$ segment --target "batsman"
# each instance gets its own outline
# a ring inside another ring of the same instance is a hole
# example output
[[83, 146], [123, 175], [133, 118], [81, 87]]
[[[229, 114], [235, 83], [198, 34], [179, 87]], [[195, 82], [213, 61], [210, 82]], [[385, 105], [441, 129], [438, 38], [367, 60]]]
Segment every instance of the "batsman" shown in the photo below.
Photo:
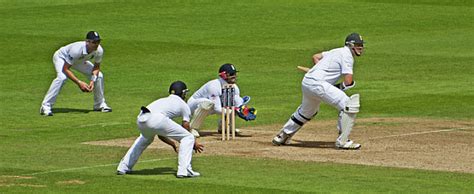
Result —
[[[291, 139], [303, 125], [309, 121], [318, 113], [321, 102], [325, 102], [336, 108], [339, 112], [339, 116], [337, 126], [339, 135], [335, 143], [335, 147], [341, 149], [358, 149], [362, 146], [349, 139], [360, 105], [359, 100], [359, 94], [355, 94], [349, 97], [344, 91], [354, 87], [356, 83], [353, 78], [353, 74], [354, 58], [362, 55], [364, 47], [364, 42], [361, 36], [357, 33], [352, 33], [346, 37], [344, 47], [334, 49], [313, 55], [313, 61], [315, 65], [305, 74], [302, 83], [302, 103], [291, 116], [290, 118], [277, 135], [273, 138], [272, 143], [275, 145], [282, 145], [289, 144]], [[341, 79], [341, 83], [336, 83]]]

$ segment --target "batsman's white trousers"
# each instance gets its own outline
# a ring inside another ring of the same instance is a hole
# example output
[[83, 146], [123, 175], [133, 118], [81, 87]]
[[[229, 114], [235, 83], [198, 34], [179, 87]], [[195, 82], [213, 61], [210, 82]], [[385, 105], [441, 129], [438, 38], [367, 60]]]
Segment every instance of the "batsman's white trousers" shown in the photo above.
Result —
[[118, 165], [117, 170], [123, 172], [128, 172], [132, 170], [142, 152], [152, 143], [156, 135], [168, 137], [177, 141], [180, 142], [178, 157], [178, 168], [177, 175], [187, 175], [187, 169], [192, 170], [191, 162], [195, 140], [194, 136], [183, 127], [161, 113], [146, 113], [144, 114], [140, 114], [137, 119], [137, 125], [140, 132], [140, 135], [129, 149]]
[[[310, 119], [319, 111], [320, 105], [322, 101], [329, 104], [335, 108], [339, 111], [343, 110], [347, 103], [350, 98], [341, 90], [337, 88], [329, 83], [325, 81], [316, 80], [307, 78], [304, 78], [302, 82], [302, 102], [293, 115], [301, 115], [306, 118]], [[297, 131], [301, 126], [292, 125], [286, 124], [283, 129], [286, 134], [291, 134]], [[305, 123], [308, 121], [302, 118], [301, 122]]]
[[[52, 82], [48, 91], [43, 99], [42, 106], [49, 108], [53, 106], [60, 91], [67, 79], [67, 75], [63, 73], [63, 68], [65, 61], [60, 57], [57, 50], [53, 56], [53, 61], [57, 76]], [[94, 108], [100, 108], [105, 101], [104, 94], [104, 85], [103, 76], [102, 72], [99, 72], [97, 79], [94, 85]], [[72, 65], [72, 68], [80, 72], [86, 76], [91, 79], [92, 75], [92, 71], [94, 66], [91, 62], [87, 61], [82, 64], [78, 64]]]

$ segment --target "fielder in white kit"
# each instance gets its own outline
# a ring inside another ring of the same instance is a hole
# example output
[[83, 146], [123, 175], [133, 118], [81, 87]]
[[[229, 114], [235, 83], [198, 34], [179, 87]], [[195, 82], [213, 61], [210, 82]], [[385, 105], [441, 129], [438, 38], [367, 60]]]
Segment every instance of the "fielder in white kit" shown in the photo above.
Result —
[[[93, 30], [87, 33], [85, 41], [80, 41], [69, 44], [56, 51], [53, 56], [53, 61], [57, 75], [57, 77], [52, 81], [51, 85], [44, 98], [40, 110], [40, 115], [51, 116], [53, 115], [52, 108], [61, 89], [68, 78], [78, 85], [82, 92], [94, 92], [94, 103], [93, 110], [104, 112], [111, 112], [112, 110], [106, 103], [104, 95], [104, 76], [100, 70], [100, 66], [104, 52], [100, 44], [101, 39], [99, 34]], [[89, 78], [89, 84], [77, 78], [70, 68], [72, 68], [80, 72]]]
[[[249, 96], [240, 97], [240, 88], [236, 85], [237, 73], [238, 72], [233, 64], [225, 63], [219, 69], [219, 78], [210, 81], [205, 84], [190, 97], [188, 101], [188, 104], [193, 114], [193, 118], [190, 124], [192, 129], [191, 131], [195, 137], [199, 137], [200, 135], [198, 131], [207, 116], [211, 114], [221, 114], [222, 110], [221, 98], [222, 94], [222, 87], [227, 84], [234, 84], [235, 87], [234, 100], [235, 107], [239, 107], [236, 112], [239, 117], [247, 121], [256, 119], [254, 108], [249, 108], [245, 105], [249, 102], [250, 98]], [[221, 123], [219, 120], [218, 125], [218, 131], [221, 131]], [[240, 130], [236, 129], [236, 133], [240, 133]]]
[[[178, 157], [178, 163], [177, 178], [188, 178], [200, 176], [200, 173], [193, 171], [191, 164], [193, 149], [197, 152], [203, 151], [203, 146], [195, 141], [195, 137], [188, 131], [191, 113], [189, 108], [185, 101], [187, 90], [186, 84], [180, 81], [176, 81], [171, 84], [169, 91], [170, 95], [167, 97], [159, 99], [153, 102], [146, 107], [142, 107], [140, 113], [137, 118], [137, 125], [141, 134], [135, 141], [121, 160], [117, 168], [117, 175], [123, 175], [131, 172], [138, 159], [144, 150], [153, 142], [156, 134], [161, 140], [170, 145], [177, 151], [175, 143], [169, 138], [179, 142]], [[171, 119], [177, 117], [182, 117], [182, 125], [178, 124]]]
[[[355, 94], [350, 97], [346, 95], [344, 91], [355, 86], [355, 82], [353, 79], [353, 73], [354, 57], [362, 55], [364, 42], [359, 34], [353, 33], [346, 37], [345, 43], [344, 47], [334, 49], [326, 52], [318, 53], [313, 56], [313, 60], [315, 64], [305, 75], [302, 81], [302, 90], [303, 96], [302, 103], [293, 114], [277, 135], [273, 138], [272, 143], [275, 145], [282, 145], [289, 144], [291, 139], [294, 135], [304, 124], [312, 119], [318, 113], [321, 102], [325, 102], [339, 110], [339, 114], [338, 125], [339, 135], [335, 143], [336, 148], [345, 149], [358, 149], [362, 146], [349, 139], [349, 135], [353, 127], [356, 115], [359, 111], [359, 94]], [[338, 84], [335, 83], [341, 78], [343, 78], [342, 82]]]

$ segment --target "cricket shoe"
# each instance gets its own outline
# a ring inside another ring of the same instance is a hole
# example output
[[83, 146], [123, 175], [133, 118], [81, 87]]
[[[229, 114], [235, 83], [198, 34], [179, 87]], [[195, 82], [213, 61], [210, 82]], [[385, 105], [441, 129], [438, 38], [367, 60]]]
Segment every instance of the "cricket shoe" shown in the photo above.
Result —
[[286, 145], [290, 143], [292, 136], [296, 133], [290, 134], [286, 134], [282, 129], [273, 139], [272, 141], [273, 145], [279, 146], [282, 145]]
[[93, 111], [94, 109], [94, 111], [107, 112], [112, 112], [112, 108], [107, 105], [108, 104], [103, 103], [102, 105], [98, 107], [94, 107]]
[[40, 114], [46, 116], [53, 116], [53, 114], [51, 110], [51, 108], [43, 106], [41, 106], [40, 110]]
[[117, 170], [116, 174], [119, 175], [124, 175], [130, 173], [127, 171], [123, 171]]
[[337, 140], [335, 144], [336, 148], [340, 149], [355, 150], [360, 149], [361, 145], [362, 144], [355, 143], [351, 140], [349, 140], [343, 144], [341, 142]]
[[185, 175], [179, 175], [179, 174], [175, 177], [180, 178], [192, 178], [199, 177], [200, 175], [200, 173], [198, 172], [196, 172], [190, 169], [187, 169], [187, 174]]

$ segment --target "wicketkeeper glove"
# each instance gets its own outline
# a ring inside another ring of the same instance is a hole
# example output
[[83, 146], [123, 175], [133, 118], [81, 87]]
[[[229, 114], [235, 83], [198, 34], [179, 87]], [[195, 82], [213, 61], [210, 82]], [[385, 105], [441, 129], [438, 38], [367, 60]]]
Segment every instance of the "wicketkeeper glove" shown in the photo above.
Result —
[[239, 106], [241, 107], [236, 108], [236, 111], [238, 116], [246, 121], [256, 120], [256, 114], [257, 113], [256, 109], [252, 107], [252, 108], [247, 107], [246, 105]]

